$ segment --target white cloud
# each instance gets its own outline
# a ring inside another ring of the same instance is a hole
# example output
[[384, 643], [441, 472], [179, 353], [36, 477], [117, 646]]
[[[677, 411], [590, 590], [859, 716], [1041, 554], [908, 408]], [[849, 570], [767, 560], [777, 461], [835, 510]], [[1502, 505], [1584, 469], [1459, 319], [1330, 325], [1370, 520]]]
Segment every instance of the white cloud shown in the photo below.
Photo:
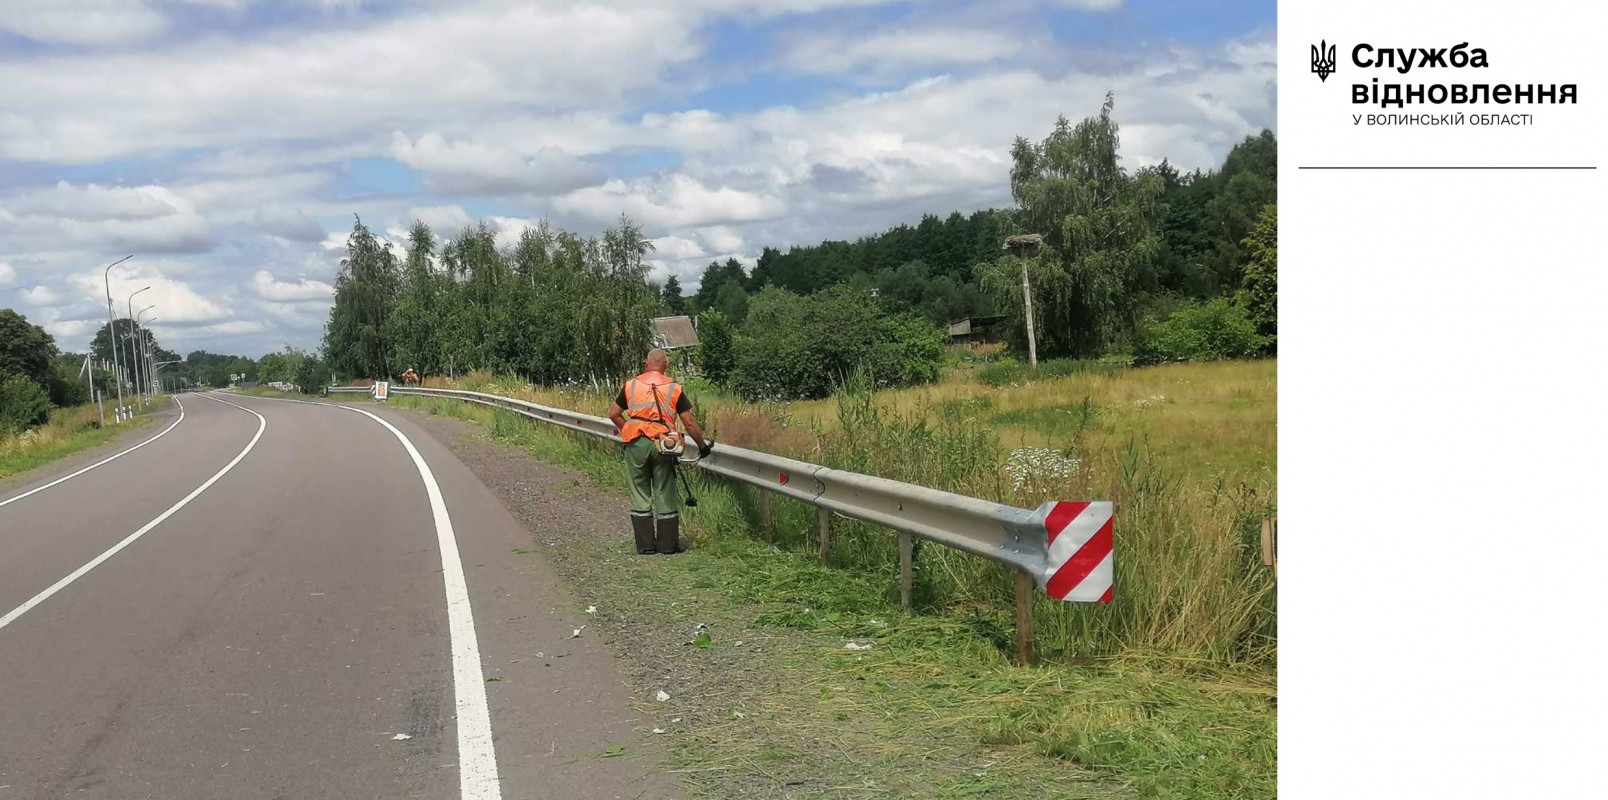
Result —
[[117, 52], [56, 56], [0, 62], [0, 158], [85, 162], [152, 150], [249, 146], [264, 142], [363, 137], [406, 121], [422, 126], [440, 118], [445, 108], [461, 119], [512, 105], [549, 111], [618, 105], [629, 92], [657, 85], [663, 68], [695, 58], [697, 17], [665, 8], [622, 9], [603, 5], [542, 6], [485, 2], [449, 4], [374, 24], [332, 25], [308, 35], [244, 41], [208, 36], [156, 52]]
[[742, 252], [744, 244], [744, 239], [728, 226], [711, 226], [697, 229], [697, 236], [712, 252], [725, 254]]
[[105, 323], [104, 319], [70, 319], [66, 320], [55, 320], [47, 322], [42, 326], [58, 341], [58, 345], [62, 345], [62, 339], [82, 337], [87, 343], [90, 336], [101, 328]]
[[62, 300], [61, 296], [51, 288], [43, 285], [37, 285], [29, 289], [23, 290], [20, 295], [25, 303], [37, 307], [50, 307], [60, 304]]
[[541, 147], [528, 157], [509, 150], [466, 141], [451, 141], [432, 131], [413, 141], [399, 132], [394, 135], [391, 153], [398, 161], [423, 173], [437, 189], [455, 193], [492, 195], [522, 193], [549, 196], [603, 181], [602, 171], [557, 148]]
[[0, 260], [0, 285], [7, 285], [15, 281], [16, 277], [16, 271], [10, 264]]
[[207, 326], [198, 329], [195, 333], [207, 335], [239, 335], [257, 333], [266, 330], [266, 325], [260, 321], [252, 320], [235, 320]]
[[[454, 237], [466, 227], [473, 225], [476, 221], [459, 205], [446, 205], [444, 206], [418, 207], [410, 209], [406, 215], [405, 227], [416, 220], [422, 222], [431, 228], [437, 238], [447, 238]], [[399, 236], [405, 236], [405, 230], [399, 227], [394, 233]], [[346, 235], [341, 234], [341, 246], [344, 247]]]
[[677, 260], [699, 258], [705, 257], [709, 254], [696, 242], [689, 239], [676, 236], [666, 236], [651, 240], [654, 247], [654, 255], [662, 259]]
[[878, 71], [933, 65], [975, 65], [1001, 60], [1020, 53], [1029, 46], [1016, 32], [953, 28], [931, 28], [927, 29], [887, 31], [868, 36], [857, 36], [844, 32], [811, 35], [798, 40], [784, 58], [784, 63], [794, 70], [811, 73], [838, 73], [870, 69]]
[[284, 239], [305, 242], [319, 242], [325, 237], [325, 232], [320, 225], [309, 217], [298, 207], [282, 205], [261, 206], [255, 213], [254, 222], [257, 228], [264, 233]]
[[42, 42], [78, 44], [105, 44], [149, 37], [166, 29], [168, 21], [147, 3], [136, 0], [9, 0], [5, 13], [0, 15], [0, 29]]
[[653, 176], [631, 181], [612, 180], [601, 186], [582, 189], [559, 198], [555, 205], [559, 210], [580, 214], [596, 220], [611, 220], [623, 212], [640, 223], [656, 227], [672, 228], [760, 220], [784, 214], [785, 206], [779, 198], [725, 186], [711, 187], [692, 177], [682, 174]]
[[[134, 298], [135, 309], [155, 304], [151, 314], [170, 326], [181, 323], [205, 323], [226, 319], [231, 315], [217, 302], [202, 295], [185, 282], [168, 277], [159, 270], [142, 265], [131, 269], [115, 268], [108, 277], [114, 308], [126, 316], [128, 298], [143, 287], [151, 287]], [[77, 289], [79, 298], [87, 304], [104, 307], [106, 289], [101, 270], [70, 275], [68, 281]]]
[[499, 248], [509, 249], [516, 245], [526, 229], [535, 229], [538, 223], [529, 219], [500, 216], [492, 216], [487, 219], [488, 224], [495, 230], [494, 241]]
[[249, 288], [258, 298], [277, 303], [290, 303], [314, 301], [321, 301], [326, 305], [333, 300], [334, 287], [324, 282], [302, 278], [294, 282], [279, 281], [273, 274], [266, 270], [259, 270], [253, 275]]
[[102, 186], [92, 183], [81, 185], [60, 181], [54, 187], [25, 192], [9, 200], [13, 224], [23, 238], [46, 242], [61, 234], [69, 236], [73, 241], [118, 248], [134, 248], [150, 252], [196, 252], [213, 246], [209, 228], [190, 200], [159, 184], [130, 187]]

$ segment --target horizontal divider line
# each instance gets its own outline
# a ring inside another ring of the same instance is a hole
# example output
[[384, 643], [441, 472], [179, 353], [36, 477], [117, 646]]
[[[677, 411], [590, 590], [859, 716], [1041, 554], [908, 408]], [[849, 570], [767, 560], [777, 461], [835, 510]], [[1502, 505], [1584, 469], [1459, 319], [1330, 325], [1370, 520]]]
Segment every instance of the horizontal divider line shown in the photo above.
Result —
[[1359, 166], [1298, 166], [1297, 169], [1310, 170], [1596, 170], [1598, 166], [1375, 166], [1361, 165]]

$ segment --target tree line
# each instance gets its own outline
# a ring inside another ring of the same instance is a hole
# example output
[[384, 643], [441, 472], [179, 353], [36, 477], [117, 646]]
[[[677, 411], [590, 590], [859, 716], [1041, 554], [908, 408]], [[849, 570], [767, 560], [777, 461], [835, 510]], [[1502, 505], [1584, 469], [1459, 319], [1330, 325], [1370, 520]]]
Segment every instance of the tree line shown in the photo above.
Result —
[[[545, 221], [505, 248], [483, 221], [444, 239], [420, 221], [413, 224], [404, 247], [394, 248], [356, 219], [341, 266], [319, 356], [302, 355], [342, 378], [393, 378], [409, 367], [429, 376], [477, 369], [518, 375], [537, 383], [611, 383], [635, 370], [652, 341], [651, 318], [679, 314], [696, 315], [704, 345], [692, 365], [717, 384], [748, 397], [816, 397], [854, 370], [866, 370], [879, 386], [931, 380], [942, 357], [943, 325], [965, 316], [1001, 315], [1006, 346], [1016, 354], [1026, 351], [1023, 275], [1031, 289], [1038, 356], [1046, 359], [1130, 355], [1140, 362], [1271, 355], [1276, 343], [1276, 138], [1266, 130], [1235, 145], [1219, 170], [1180, 172], [1168, 162], [1133, 170], [1123, 167], [1112, 95], [1097, 113], [1075, 124], [1060, 117], [1044, 140], [1016, 139], [1011, 150], [1011, 208], [932, 216], [861, 239], [763, 250], [751, 270], [735, 258], [709, 263], [690, 297], [673, 275], [662, 286], [649, 282], [647, 259], [654, 249], [640, 227], [624, 216], [596, 238], [555, 229]], [[1019, 234], [1038, 234], [1041, 247], [1007, 253], [1004, 241]]]
[[[1157, 343], [1146, 339], [1148, 319], [1159, 325], [1181, 310], [1197, 316], [1195, 307], [1228, 308], [1229, 324], [1252, 332], [1241, 355], [1274, 351], [1276, 276], [1264, 269], [1276, 248], [1277, 142], [1270, 130], [1247, 138], [1232, 148], [1220, 169], [1181, 172], [1168, 161], [1129, 172], [1120, 165], [1120, 130], [1112, 115], [1115, 98], [1108, 96], [1099, 113], [1075, 125], [1062, 116], [1044, 140], [1016, 139], [1011, 151], [1013, 208], [935, 216], [852, 241], [830, 241], [787, 249], [764, 248], [751, 272], [733, 258], [706, 266], [697, 293], [683, 300], [679, 284], [666, 284], [666, 305], [675, 313], [697, 314], [713, 308], [734, 324], [745, 320], [749, 299], [768, 285], [805, 295], [842, 284], [872, 294], [891, 312], [918, 314], [941, 326], [968, 316], [1005, 314], [1007, 343], [1018, 353], [1027, 350], [1020, 261], [1001, 250], [1007, 236], [1037, 233], [1046, 241], [1027, 266], [1038, 316], [1034, 323], [1040, 356], [1053, 358], [1141, 352]], [[1264, 268], [1259, 276], [1246, 273], [1259, 258]]]
[[650, 319], [663, 311], [658, 288], [649, 284], [646, 256], [654, 249], [639, 227], [624, 217], [599, 237], [583, 237], [542, 224], [524, 231], [512, 248], [498, 248], [493, 230], [484, 223], [466, 228], [454, 239], [443, 241], [423, 222], [413, 224], [405, 252], [398, 254], [358, 219], [349, 238], [321, 348], [330, 368], [345, 378], [393, 378], [409, 367], [425, 375], [480, 369], [517, 374], [545, 383], [610, 380], [640, 361], [652, 338]]

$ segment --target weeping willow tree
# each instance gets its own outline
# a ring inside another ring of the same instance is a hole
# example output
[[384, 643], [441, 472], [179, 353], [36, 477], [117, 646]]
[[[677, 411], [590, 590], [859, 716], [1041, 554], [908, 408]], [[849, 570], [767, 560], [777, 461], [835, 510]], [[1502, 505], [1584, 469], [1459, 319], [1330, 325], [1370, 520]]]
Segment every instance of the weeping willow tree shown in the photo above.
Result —
[[1147, 169], [1130, 176], [1119, 164], [1119, 129], [1111, 115], [1115, 97], [1108, 93], [1098, 116], [1087, 118], [1074, 126], [1061, 116], [1048, 138], [1036, 144], [1018, 136], [1012, 147], [1011, 191], [1016, 204], [1006, 223], [1013, 232], [1042, 234], [1045, 245], [1025, 262], [1010, 254], [978, 266], [977, 275], [982, 288], [1008, 316], [1007, 335], [1015, 350], [1026, 350], [1026, 330], [1021, 277], [1025, 266], [1031, 286], [1038, 352], [1041, 358], [1092, 356], [1128, 339], [1136, 325], [1137, 299], [1153, 278], [1152, 269], [1163, 245], [1157, 226], [1161, 210], [1162, 178]]
[[661, 313], [659, 295], [647, 281], [652, 244], [636, 224], [624, 217], [597, 239], [554, 230], [545, 222], [524, 231], [512, 248], [499, 247], [496, 231], [484, 223], [468, 226], [451, 239], [442, 241], [421, 221], [410, 230], [406, 258], [400, 262], [387, 246], [359, 222], [350, 237], [323, 349], [335, 370], [349, 377], [392, 377], [409, 366], [426, 375], [478, 369], [517, 374], [546, 384], [577, 381], [612, 382], [636, 369], [652, 341], [651, 318]]

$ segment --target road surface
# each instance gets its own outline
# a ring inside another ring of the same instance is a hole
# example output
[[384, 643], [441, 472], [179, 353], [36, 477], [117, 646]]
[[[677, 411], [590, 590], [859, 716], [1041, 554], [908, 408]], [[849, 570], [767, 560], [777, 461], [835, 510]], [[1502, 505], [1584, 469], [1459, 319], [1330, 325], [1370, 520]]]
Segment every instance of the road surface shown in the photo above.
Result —
[[177, 396], [157, 421], [109, 449], [0, 486], [0, 798], [655, 798], [676, 796], [676, 783], [655, 764], [650, 742], [607, 653], [585, 636], [586, 615], [542, 563], [514, 553], [531, 545], [528, 533], [448, 450], [402, 416], [365, 403], [362, 409], [219, 394]]

